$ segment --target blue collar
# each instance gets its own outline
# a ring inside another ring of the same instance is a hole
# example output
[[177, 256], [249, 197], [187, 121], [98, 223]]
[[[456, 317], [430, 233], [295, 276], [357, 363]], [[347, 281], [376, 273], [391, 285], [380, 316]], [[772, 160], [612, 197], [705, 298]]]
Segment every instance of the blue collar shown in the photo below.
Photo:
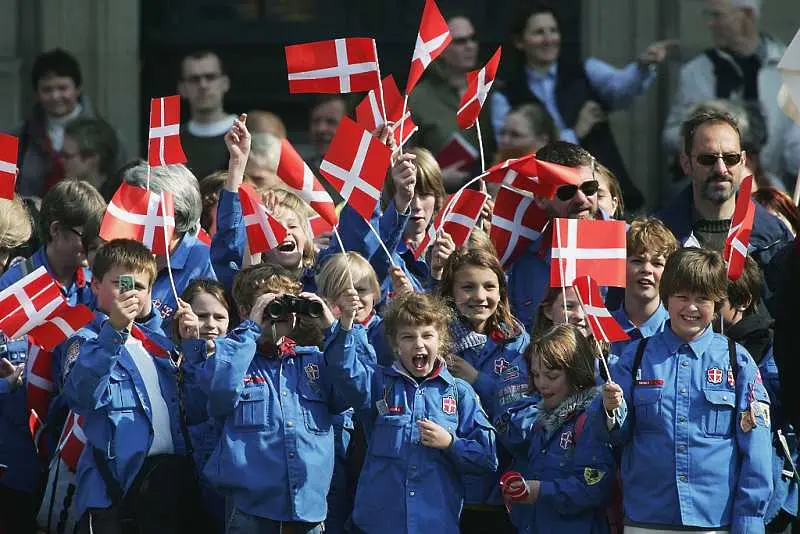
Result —
[[191, 251], [193, 247], [199, 243], [196, 237], [186, 232], [183, 236], [180, 242], [174, 251], [170, 253], [170, 264], [173, 270], [178, 269], [182, 269], [185, 267]]
[[526, 66], [525, 69], [526, 75], [529, 82], [538, 82], [546, 80], [555, 80], [557, 76], [558, 71], [558, 67], [557, 62], [553, 62], [547, 70], [545, 74], [541, 74], [540, 71]]
[[683, 345], [688, 345], [694, 355], [698, 357], [705, 353], [712, 341], [714, 336], [713, 330], [710, 325], [705, 329], [701, 335], [688, 343], [684, 340], [676, 335], [672, 329], [669, 321], [667, 321], [662, 338], [670, 354], [675, 355]]
[[638, 330], [642, 337], [649, 337], [660, 331], [669, 318], [668, 313], [661, 302], [656, 310], [641, 326], [637, 327], [631, 322], [624, 309], [624, 304], [610, 313], [614, 318], [623, 328], [629, 334], [633, 331]]

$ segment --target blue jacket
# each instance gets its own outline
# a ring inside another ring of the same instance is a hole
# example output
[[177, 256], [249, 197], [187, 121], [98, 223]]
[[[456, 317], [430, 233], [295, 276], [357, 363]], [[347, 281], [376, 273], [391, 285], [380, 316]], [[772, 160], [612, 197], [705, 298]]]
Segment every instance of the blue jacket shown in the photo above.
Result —
[[[87, 439], [87, 446], [80, 459], [77, 475], [78, 486], [76, 503], [79, 517], [88, 508], [108, 508], [111, 504], [104, 482], [95, 463], [91, 448], [97, 448], [105, 455], [111, 472], [124, 490], [128, 490], [142, 466], [154, 438], [151, 403], [138, 367], [125, 346], [127, 335], [114, 330], [103, 314], [98, 312], [94, 321], [78, 332], [67, 344], [79, 343], [78, 350], [67, 350], [68, 361], [63, 364], [67, 370], [64, 385], [64, 394], [71, 408], [85, 418], [83, 429]], [[153, 357], [156, 366], [161, 392], [168, 408], [171, 434], [175, 454], [184, 454], [186, 450], [179, 424], [177, 381], [177, 367], [172, 343], [169, 339], [140, 327], [151, 341], [171, 354], [169, 358]], [[186, 409], [189, 422], [198, 422], [206, 419], [205, 396], [196, 394], [200, 368], [205, 359], [205, 340], [192, 340], [183, 343]]]
[[[42, 246], [27, 260], [14, 265], [0, 277], [0, 290], [6, 289], [40, 266], [44, 266], [50, 275], [55, 276], [48, 261], [46, 253], [46, 246]], [[68, 287], [59, 286], [69, 305], [85, 304], [93, 309], [95, 298], [91, 290], [91, 271], [86, 267], [80, 267], [76, 271], [73, 283]]]
[[315, 347], [295, 347], [296, 355], [282, 359], [265, 357], [256, 351], [256, 344], [261, 332], [259, 325], [247, 320], [226, 335], [217, 339], [214, 357], [210, 358], [208, 390], [210, 416], [224, 419], [222, 438], [204, 468], [204, 475], [238, 509], [249, 514], [277, 521], [321, 522], [325, 519], [327, 510], [326, 497], [331, 480], [334, 458], [334, 438], [331, 423], [332, 415], [343, 411], [347, 407], [335, 393], [323, 353]]
[[[713, 333], [709, 326], [698, 338], [686, 343], [668, 328], [648, 339], [639, 372], [633, 377], [632, 370], [637, 344], [631, 344], [611, 371], [613, 379], [624, 390], [624, 400], [612, 430], [606, 434], [614, 445], [621, 446], [621, 467], [626, 521], [632, 524], [663, 528], [688, 526], [712, 529], [729, 528], [732, 534], [764, 532], [764, 515], [772, 490], [772, 455], [769, 419], [763, 415], [769, 399], [754, 361], [742, 347], [736, 345], [738, 373], [731, 372], [727, 337]], [[593, 407], [594, 425], [605, 430], [605, 411], [600, 397]], [[752, 407], [758, 415], [755, 428], [743, 428], [742, 415]]]
[[[335, 379], [363, 422], [369, 443], [366, 460], [359, 481], [352, 521], [364, 532], [406, 533], [411, 532], [457, 532], [464, 494], [460, 476], [465, 473], [479, 474], [497, 469], [494, 432], [481, 407], [476, 394], [466, 382], [453, 378], [442, 364], [431, 376], [418, 383], [397, 363], [390, 367], [374, 367], [365, 365], [357, 356], [358, 346], [367, 343], [363, 329], [354, 328], [348, 332], [339, 331], [326, 355]], [[447, 429], [454, 437], [451, 446], [443, 451], [421, 445], [417, 421], [427, 417]]]
[[[514, 263], [509, 272], [508, 289], [510, 302], [513, 314], [524, 326], [527, 330], [531, 330], [538, 306], [544, 298], [549, 288], [550, 274], [550, 258], [549, 243], [545, 243], [541, 235], [529, 247]], [[547, 251], [540, 254], [541, 247], [546, 247]]]
[[630, 337], [630, 341], [619, 341], [611, 344], [608, 360], [608, 366], [613, 365], [624, 351], [626, 347], [635, 341], [643, 338], [650, 337], [655, 334], [664, 330], [669, 315], [663, 304], [659, 304], [657, 310], [641, 325], [637, 327], [630, 321], [624, 309], [624, 305], [610, 312], [613, 317]]

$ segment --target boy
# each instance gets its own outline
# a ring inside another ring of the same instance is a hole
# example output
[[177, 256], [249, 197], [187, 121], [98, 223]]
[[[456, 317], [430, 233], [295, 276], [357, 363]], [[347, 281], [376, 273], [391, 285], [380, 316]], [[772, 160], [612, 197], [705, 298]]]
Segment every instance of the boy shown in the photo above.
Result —
[[[333, 323], [334, 317], [318, 296], [300, 292], [300, 284], [283, 268], [265, 263], [242, 270], [234, 279], [233, 295], [241, 317], [249, 317], [225, 336], [215, 339], [215, 356], [210, 359], [209, 414], [223, 421], [222, 438], [203, 469], [205, 475], [229, 501], [228, 532], [279, 532], [285, 529], [297, 533], [320, 533], [327, 513], [326, 497], [331, 481], [334, 462], [334, 436], [331, 417], [348, 407], [335, 397], [326, 366], [325, 355], [316, 347], [322, 340], [322, 331]], [[298, 297], [307, 308], [317, 307], [318, 317], [286, 310], [286, 296]]]
[[684, 247], [673, 253], [667, 261], [659, 292], [669, 314], [669, 321], [663, 331], [628, 347], [612, 371], [613, 381], [604, 385], [603, 402], [596, 402], [591, 413], [598, 427], [605, 419], [611, 444], [620, 446], [626, 532], [679, 531], [691, 527], [702, 532], [729, 531], [735, 533], [764, 532], [764, 514], [772, 489], [772, 461], [768, 398], [755, 363], [743, 348], [713, 332], [710, 326], [714, 314], [725, 295], [727, 284], [725, 263], [717, 252]]
[[[678, 247], [677, 240], [661, 221], [651, 217], [633, 219], [627, 233], [627, 250], [626, 273], [627, 282], [622, 305], [610, 313], [633, 340], [645, 338], [663, 330], [668, 316], [659, 295], [659, 287], [666, 260]], [[620, 356], [625, 348], [630, 342], [614, 342], [609, 353], [614, 356], [613, 360]]]
[[[153, 255], [143, 244], [133, 240], [119, 239], [105, 244], [95, 255], [92, 290], [97, 299], [96, 319], [67, 342], [66, 359], [61, 365], [65, 370], [64, 394], [71, 408], [86, 419], [82, 426], [88, 441], [78, 466], [77, 510], [81, 518], [79, 532], [116, 532], [131, 521], [143, 532], [170, 533], [193, 532], [191, 505], [195, 490], [185, 420], [205, 420], [204, 399], [194, 393], [198, 390], [189, 386], [205, 357], [205, 341], [194, 339], [184, 343], [182, 361], [168, 339], [133, 322], [150, 300], [157, 269]], [[177, 316], [182, 333], [196, 327], [197, 320], [190, 309], [182, 309]], [[122, 277], [133, 277], [133, 288], [121, 292]]]

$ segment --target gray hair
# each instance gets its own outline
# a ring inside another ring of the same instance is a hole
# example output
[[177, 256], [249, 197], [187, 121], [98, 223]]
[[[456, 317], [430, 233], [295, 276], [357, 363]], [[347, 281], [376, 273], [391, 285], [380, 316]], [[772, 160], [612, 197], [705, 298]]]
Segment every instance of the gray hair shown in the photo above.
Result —
[[731, 6], [735, 8], [748, 9], [746, 8], [752, 9], [756, 17], [756, 18], [760, 18], [761, 13], [763, 5], [763, 0], [731, 0]]
[[[202, 209], [202, 203], [197, 179], [187, 167], [181, 164], [175, 164], [166, 166], [150, 167], [149, 188], [156, 193], [167, 191], [171, 192], [174, 198], [176, 233], [193, 232], [197, 229]], [[148, 165], [142, 162], [124, 171], [123, 178], [126, 182], [143, 188], [147, 186]]]

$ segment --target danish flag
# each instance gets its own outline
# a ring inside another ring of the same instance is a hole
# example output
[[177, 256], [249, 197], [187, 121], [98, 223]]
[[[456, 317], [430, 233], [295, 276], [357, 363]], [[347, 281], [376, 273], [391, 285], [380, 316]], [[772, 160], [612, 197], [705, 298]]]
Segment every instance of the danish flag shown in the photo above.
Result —
[[499, 47], [484, 67], [475, 71], [471, 71], [467, 73], [467, 87], [466, 91], [462, 97], [459, 108], [457, 112], [457, 122], [460, 128], [465, 129], [473, 125], [477, 120], [482, 107], [494, 81], [499, 64], [502, 47]]
[[554, 228], [552, 242], [550, 283], [551, 287], [569, 287], [578, 276], [591, 276], [602, 286], [626, 287], [626, 242], [625, 223], [621, 221], [558, 219], [553, 220]]
[[442, 53], [452, 40], [447, 23], [441, 14], [434, 0], [426, 0], [412, 58], [411, 66], [405, 90], [406, 95], [410, 94], [412, 90], [430, 63]]
[[320, 166], [320, 171], [336, 189], [350, 206], [358, 212], [365, 220], [369, 221], [381, 196], [381, 191], [390, 163], [391, 149], [382, 143], [361, 126], [345, 116], [341, 121]]
[[187, 160], [182, 148], [180, 140], [180, 95], [169, 96], [151, 99], [148, 147], [148, 162], [151, 167], [185, 163]]
[[42, 324], [31, 329], [29, 334], [36, 344], [49, 351], [54, 350], [56, 346], [70, 338], [93, 319], [94, 315], [91, 309], [84, 305], [69, 306], [67, 302], [63, 302], [49, 318]]
[[338, 93], [365, 92], [378, 86], [379, 78], [379, 70], [376, 45], [373, 38], [341, 38], [337, 39], [285, 46], [285, 52], [290, 93]]
[[751, 199], [751, 193], [753, 181], [753, 177], [749, 176], [742, 180], [739, 190], [729, 232], [725, 242], [723, 256], [727, 264], [727, 275], [730, 280], [734, 281], [738, 279], [744, 271], [750, 238], [754, 221], [755, 205]]
[[16, 180], [18, 172], [18, 138], [8, 134], [0, 134], [0, 198], [13, 199]]
[[[403, 100], [393, 76], [389, 74], [382, 82], [384, 103], [389, 122], [395, 123], [391, 126], [392, 134], [397, 145], [405, 144], [411, 136], [418, 128], [411, 117], [411, 110], [407, 109], [403, 116]], [[369, 131], [373, 132], [385, 122], [382, 114], [381, 97], [378, 91], [371, 90], [368, 94], [356, 108], [356, 121]], [[401, 143], [400, 134], [400, 126], [401, 114], [403, 118], [403, 138]]]
[[[168, 243], [171, 239], [175, 229], [174, 204], [172, 193], [166, 191], [159, 194], [123, 181], [109, 203], [101, 224], [99, 236], [107, 241], [120, 238], [134, 239], [143, 243], [155, 254], [165, 254]], [[164, 201], [162, 206], [162, 196]]]
[[557, 188], [562, 185], [579, 184], [581, 180], [580, 176], [576, 168], [566, 166], [536, 159], [534, 153], [520, 158], [513, 158], [497, 164], [487, 170], [482, 176], [486, 183], [499, 183], [512, 188], [529, 192], [540, 198], [552, 198]]
[[427, 233], [420, 244], [413, 252], [415, 259], [419, 259], [435, 240], [438, 232], [442, 230], [450, 235], [454, 242], [456, 248], [461, 247], [466, 242], [480, 215], [485, 201], [489, 198], [489, 194], [469, 189], [463, 189], [453, 195], [445, 208], [438, 213], [433, 224], [429, 226]]
[[48, 273], [43, 265], [0, 293], [0, 331], [4, 332], [8, 338], [15, 339], [25, 335], [35, 327], [40, 325], [56, 312], [65, 300], [58, 285]]
[[596, 281], [590, 276], [581, 276], [574, 280], [573, 285], [595, 339], [611, 343], [631, 339], [606, 308], [600, 292], [600, 288]]
[[53, 381], [53, 368], [52, 353], [36, 345], [29, 345], [28, 358], [25, 371], [26, 375], [26, 411], [29, 415], [29, 429], [39, 456], [45, 459], [47, 449], [41, 440], [44, 435], [43, 431], [45, 427], [52, 395], [55, 389]]
[[534, 199], [503, 185], [497, 194], [491, 221], [490, 239], [494, 245], [501, 263], [505, 270], [509, 268], [513, 263], [530, 245], [534, 241], [540, 237], [542, 232], [549, 222], [547, 215], [536, 203]]
[[287, 229], [268, 212], [253, 188], [245, 183], [239, 186], [239, 193], [250, 253], [254, 254], [268, 251], [277, 247], [286, 237]]
[[317, 215], [309, 218], [309, 228], [311, 235], [315, 238], [323, 234], [334, 231], [333, 230], [334, 225], [333, 225], [321, 217], [322, 216]]
[[59, 441], [57, 449], [57, 453], [71, 472], [76, 472], [80, 457], [87, 443], [87, 439], [82, 427], [85, 422], [85, 418], [70, 411]]
[[338, 220], [335, 203], [308, 166], [288, 140], [282, 138], [280, 148], [280, 154], [276, 174], [286, 185], [288, 189], [300, 197], [327, 222], [332, 225], [337, 224]]

